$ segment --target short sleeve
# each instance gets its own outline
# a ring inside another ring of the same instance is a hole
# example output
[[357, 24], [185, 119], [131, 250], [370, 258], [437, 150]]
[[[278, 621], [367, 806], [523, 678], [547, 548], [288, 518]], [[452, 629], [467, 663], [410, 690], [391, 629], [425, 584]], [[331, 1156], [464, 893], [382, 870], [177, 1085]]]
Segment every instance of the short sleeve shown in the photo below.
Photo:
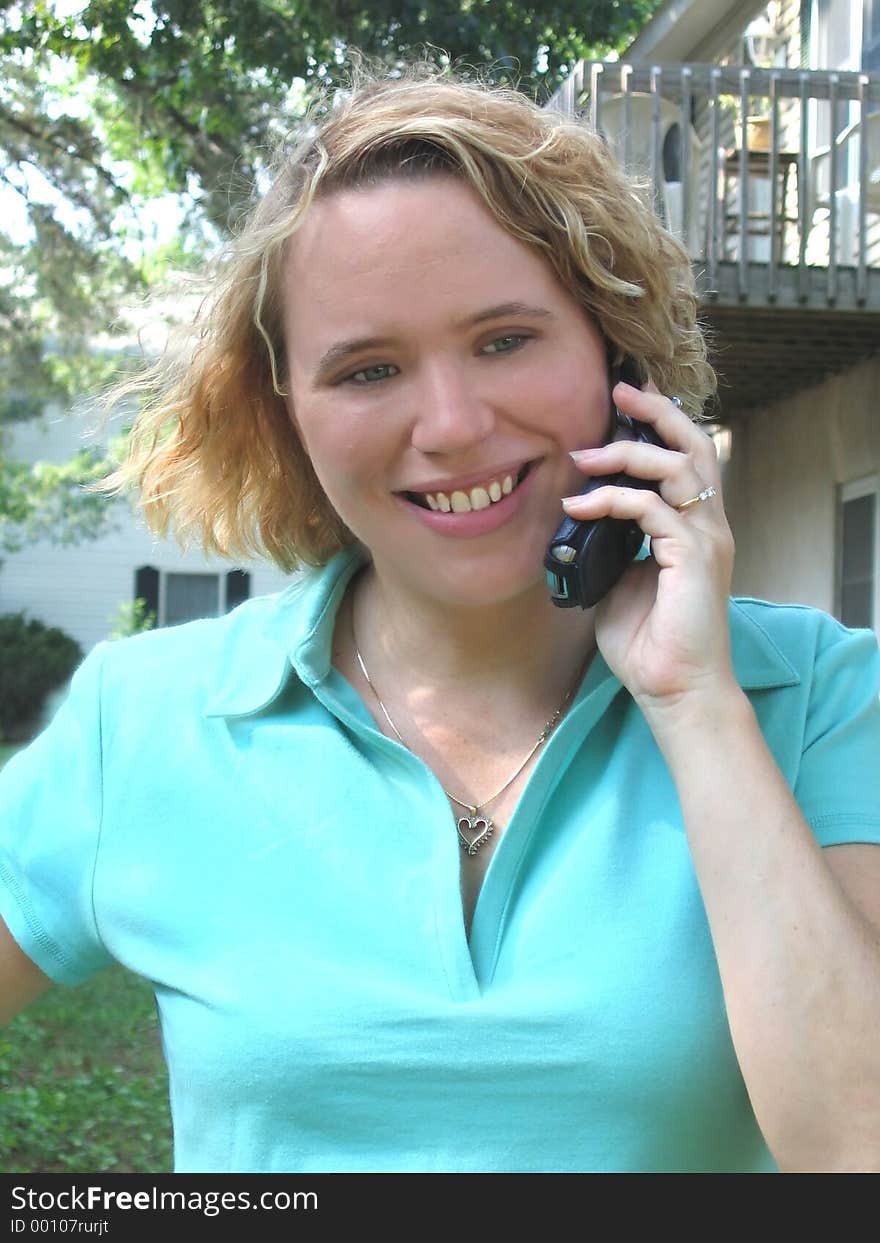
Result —
[[101, 789], [102, 779], [100, 691], [103, 643], [88, 656], [73, 677], [69, 693], [51, 723], [37, 739], [11, 759], [0, 774], [0, 913], [23, 951], [55, 982], [77, 984], [111, 961], [98, 933], [93, 909], [92, 890], [101, 826]]
[[817, 645], [806, 717], [802, 756], [794, 793], [821, 846], [855, 842], [880, 843], [880, 652], [872, 630], [850, 630], [826, 617]]

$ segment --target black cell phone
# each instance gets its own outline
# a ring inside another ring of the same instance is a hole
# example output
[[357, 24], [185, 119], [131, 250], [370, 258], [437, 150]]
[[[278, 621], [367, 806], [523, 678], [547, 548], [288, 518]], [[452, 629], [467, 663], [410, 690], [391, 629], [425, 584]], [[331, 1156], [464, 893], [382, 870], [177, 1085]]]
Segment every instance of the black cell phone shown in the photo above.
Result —
[[[544, 560], [547, 581], [553, 603], [562, 608], [579, 607], [583, 609], [593, 607], [612, 589], [641, 548], [644, 541], [644, 533], [635, 521], [606, 517], [582, 522], [565, 515], [550, 542]], [[612, 406], [610, 440], [629, 439], [667, 447], [651, 426], [630, 418]], [[622, 472], [613, 475], [587, 478], [580, 494], [586, 494], [600, 487], [608, 485], [659, 491], [659, 484], [655, 481], [637, 479]], [[612, 387], [619, 379], [641, 388], [641, 377], [635, 360], [627, 358], [617, 367], [612, 369]]]

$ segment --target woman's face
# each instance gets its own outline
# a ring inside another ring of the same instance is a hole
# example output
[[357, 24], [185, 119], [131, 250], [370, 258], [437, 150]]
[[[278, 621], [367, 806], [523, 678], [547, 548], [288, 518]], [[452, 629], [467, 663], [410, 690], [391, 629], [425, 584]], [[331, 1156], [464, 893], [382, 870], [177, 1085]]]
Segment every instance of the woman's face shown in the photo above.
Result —
[[609, 389], [604, 342], [596, 328], [538, 253], [502, 230], [468, 185], [444, 175], [338, 192], [316, 202], [290, 243], [283, 294], [290, 412], [328, 499], [354, 534], [370, 549], [377, 571], [395, 584], [453, 606], [509, 601], [543, 581], [542, 555], [561, 517], [560, 497], [576, 491], [583, 480], [568, 451], [601, 443], [609, 425]]

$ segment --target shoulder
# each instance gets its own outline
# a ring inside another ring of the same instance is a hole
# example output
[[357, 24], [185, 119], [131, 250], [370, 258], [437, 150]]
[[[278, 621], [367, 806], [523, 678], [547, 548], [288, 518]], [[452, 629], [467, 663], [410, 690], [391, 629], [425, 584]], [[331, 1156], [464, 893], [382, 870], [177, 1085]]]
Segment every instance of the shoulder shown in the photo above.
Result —
[[296, 638], [298, 584], [293, 584], [280, 593], [252, 598], [222, 617], [199, 620], [147, 632], [120, 640], [101, 643], [88, 655], [79, 672], [79, 681], [99, 681], [101, 698], [107, 704], [124, 699], [126, 703], [169, 703], [195, 699], [205, 704], [231, 676], [253, 684], [277, 683], [287, 666], [287, 651]]
[[788, 642], [811, 641], [813, 637], [844, 636], [855, 632], [829, 614], [816, 607], [794, 603], [778, 603], [751, 597], [732, 597], [729, 601], [732, 625], [743, 619]]
[[145, 713], [157, 721], [174, 711], [220, 717], [248, 715], [270, 705], [287, 686], [293, 672], [308, 687], [321, 679], [329, 667], [334, 615], [347, 582], [359, 563], [357, 549], [346, 549], [326, 565], [298, 573], [281, 592], [249, 599], [225, 616], [152, 631], [123, 640], [100, 644], [89, 654], [74, 679], [73, 687], [97, 687], [102, 709], [129, 723], [134, 711], [143, 719]]
[[738, 598], [730, 600], [731, 644], [737, 678], [748, 695], [768, 745], [822, 846], [854, 841], [876, 841], [880, 812], [880, 778], [876, 758], [880, 744], [880, 650], [873, 630], [848, 628], [820, 609], [798, 605], [780, 605], [761, 600]]
[[733, 597], [729, 603], [731, 640], [737, 672], [752, 673], [751, 684], [761, 685], [760, 677], [766, 677], [769, 685], [811, 684], [818, 668], [830, 661], [863, 662], [873, 663], [878, 657], [877, 639], [872, 630], [850, 628], [820, 609], [800, 604], [780, 604], [748, 597]]
[[873, 630], [849, 628], [821, 610], [799, 605], [777, 605], [758, 600], [731, 600], [731, 627], [732, 647], [744, 633], [759, 634], [791, 669], [797, 680], [774, 683], [785, 688], [776, 693], [750, 693], [750, 699], [767, 742], [820, 846], [880, 842], [880, 769], [876, 763], [880, 745], [880, 649]]

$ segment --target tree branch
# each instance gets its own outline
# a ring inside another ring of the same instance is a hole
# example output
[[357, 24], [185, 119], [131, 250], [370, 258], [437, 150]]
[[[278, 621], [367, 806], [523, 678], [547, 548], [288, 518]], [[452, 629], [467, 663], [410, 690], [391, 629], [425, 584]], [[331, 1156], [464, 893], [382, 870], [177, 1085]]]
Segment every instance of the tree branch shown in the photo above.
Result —
[[0, 120], [29, 136], [36, 142], [43, 143], [70, 158], [77, 159], [89, 167], [117, 194], [126, 201], [130, 201], [130, 195], [103, 166], [98, 160], [88, 157], [78, 146], [74, 154], [70, 152], [66, 143], [48, 130], [41, 130], [35, 125], [29, 124], [20, 116], [0, 106]]

